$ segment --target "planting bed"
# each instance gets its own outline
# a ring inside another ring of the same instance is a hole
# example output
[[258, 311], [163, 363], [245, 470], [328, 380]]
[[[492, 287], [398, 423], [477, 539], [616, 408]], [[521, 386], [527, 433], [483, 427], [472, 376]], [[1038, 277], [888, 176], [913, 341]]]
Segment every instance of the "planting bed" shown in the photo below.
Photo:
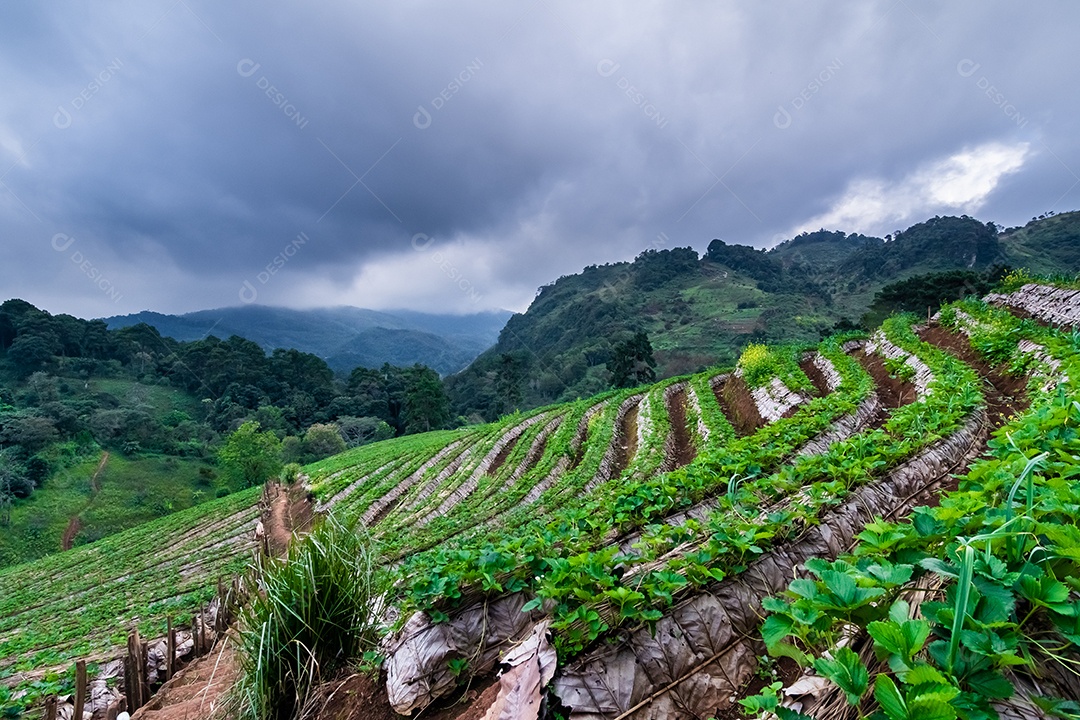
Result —
[[[1022, 696], [1053, 693], [1077, 701], [1063, 668], [1077, 660], [1080, 540], [1072, 520], [1080, 511], [1076, 457], [1080, 457], [1080, 337], [1035, 320], [1035, 306], [997, 296], [994, 303], [1023, 308], [1027, 318], [976, 300], [951, 305], [927, 328], [910, 316], [890, 317], [875, 334], [834, 336], [814, 348], [749, 346], [730, 373], [716, 370], [510, 416], [488, 425], [400, 438], [352, 450], [303, 469], [319, 510], [359, 521], [379, 542], [397, 581], [387, 614], [394, 627], [385, 644], [388, 701], [401, 713], [415, 712], [495, 670], [502, 652], [547, 627], [561, 664], [547, 698], [569, 719], [736, 717], [732, 695], [759, 711], [827, 713], [831, 720], [882, 710], [886, 719], [974, 717], [1006, 701], [1003, 682]], [[0, 571], [0, 672], [22, 689], [76, 657], [106, 658], [117, 653], [130, 623], [152, 638], [161, 634], [165, 616], [188, 617], [211, 596], [218, 576], [240, 571], [253, 548], [252, 531], [260, 512], [257, 491], [248, 491], [41, 561]], [[880, 636], [889, 623], [928, 632], [923, 644], [897, 659]], [[783, 661], [780, 685], [756, 681], [757, 696], [745, 691], [767, 647]], [[961, 608], [958, 576], [973, 588]], [[475, 701], [501, 693], [493, 683]], [[1007, 645], [979, 645], [992, 634]], [[1046, 305], [1046, 291], [1025, 291]], [[1046, 319], [1059, 325], [1071, 310]]]

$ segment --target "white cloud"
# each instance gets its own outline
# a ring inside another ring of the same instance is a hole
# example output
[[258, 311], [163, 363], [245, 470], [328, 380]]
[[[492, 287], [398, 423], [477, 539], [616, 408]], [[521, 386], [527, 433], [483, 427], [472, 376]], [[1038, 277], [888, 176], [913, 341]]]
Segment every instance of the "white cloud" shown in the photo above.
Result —
[[905, 177], [895, 181], [878, 178], [860, 179], [851, 182], [842, 196], [834, 202], [829, 210], [800, 224], [791, 234], [823, 228], [870, 234], [883, 234], [911, 222], [942, 213], [974, 213], [980, 209], [1004, 177], [1021, 169], [1030, 154], [1029, 143], [1008, 144], [993, 142], [966, 149], [955, 154], [923, 164]]

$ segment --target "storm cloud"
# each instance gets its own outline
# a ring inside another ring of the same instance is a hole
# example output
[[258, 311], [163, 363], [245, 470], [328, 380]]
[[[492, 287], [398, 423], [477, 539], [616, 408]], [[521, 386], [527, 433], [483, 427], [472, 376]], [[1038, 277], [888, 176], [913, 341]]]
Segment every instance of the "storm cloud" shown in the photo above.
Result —
[[85, 317], [151, 309], [170, 313], [251, 302], [299, 307], [338, 305], [459, 312], [526, 308], [538, 286], [589, 264], [629, 259], [648, 247], [706, 246], [712, 237], [762, 246], [816, 227], [883, 234], [938, 213], [966, 213], [1007, 225], [1079, 206], [1074, 34], [1080, 8], [1070, 2], [987, 6], [978, 2], [694, 3], [282, 3], [145, 0], [138, 2], [7, 3], [0, 26], [0, 225], [2, 294]]

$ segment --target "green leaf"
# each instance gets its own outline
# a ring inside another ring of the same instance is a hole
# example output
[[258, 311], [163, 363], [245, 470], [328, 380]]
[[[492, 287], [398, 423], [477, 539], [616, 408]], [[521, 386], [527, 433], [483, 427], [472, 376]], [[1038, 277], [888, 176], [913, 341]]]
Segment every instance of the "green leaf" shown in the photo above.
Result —
[[880, 674], [875, 678], [874, 697], [890, 720], [908, 720], [907, 706], [904, 699], [892, 678], [884, 674]]
[[543, 598], [538, 596], [534, 598], [525, 604], [522, 608], [521, 612], [529, 612], [538, 609], [542, 606], [543, 602]]
[[915, 686], [929, 684], [936, 684], [945, 685], [949, 682], [940, 671], [932, 666], [925, 664], [921, 664], [916, 666], [904, 673], [901, 678], [904, 683], [908, 685]]
[[832, 659], [822, 657], [814, 661], [814, 668], [819, 674], [827, 678], [839, 687], [844, 693], [849, 704], [857, 706], [867, 689], [869, 680], [868, 671], [856, 653], [847, 647], [841, 647], [834, 652]]
[[954, 720], [957, 716], [956, 711], [948, 700], [933, 694], [928, 695], [918, 695], [910, 699], [908, 706], [909, 718], [923, 720]]
[[783, 615], [775, 614], [768, 617], [762, 625], [762, 638], [765, 643], [767, 648], [772, 648], [778, 644], [791, 634], [793, 622], [789, 617]]
[[995, 699], [1006, 699], [1013, 695], [1014, 689], [1011, 683], [999, 672], [991, 670], [985, 670], [971, 675], [965, 678], [965, 682], [970, 689], [986, 698]]

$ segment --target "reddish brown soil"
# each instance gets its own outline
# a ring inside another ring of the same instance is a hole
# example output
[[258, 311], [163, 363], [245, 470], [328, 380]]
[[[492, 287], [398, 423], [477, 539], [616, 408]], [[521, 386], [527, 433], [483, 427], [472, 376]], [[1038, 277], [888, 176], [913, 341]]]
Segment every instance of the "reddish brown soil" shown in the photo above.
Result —
[[806, 374], [815, 388], [817, 396], [824, 396], [830, 393], [828, 382], [824, 374], [812, 360], [808, 358], [799, 363], [800, 369]]
[[486, 474], [493, 477], [498, 471], [519, 441], [524, 433], [522, 433], [506, 444], [502, 450], [497, 455], [491, 464]]
[[1014, 377], [1003, 372], [1003, 368], [995, 368], [988, 365], [972, 348], [966, 337], [948, 330], [935, 324], [921, 333], [922, 339], [951, 353], [973, 368], [984, 380], [983, 392], [986, 398], [988, 418], [995, 429], [1004, 423], [1008, 417], [1026, 410], [1030, 401], [1026, 393], [1027, 380], [1024, 376]]
[[[327, 684], [318, 692], [321, 696], [316, 705], [316, 712], [311, 716], [319, 720], [397, 720], [401, 717], [390, 707], [385, 688], [385, 678], [374, 679], [366, 675], [352, 674], [344, 678]], [[416, 717], [426, 720], [482, 720], [498, 693], [499, 684], [493, 677], [472, 685], [420, 712]]]
[[85, 506], [71, 517], [68, 524], [63, 533], [61, 543], [62, 550], [70, 550], [81, 527], [80, 515], [92, 504], [95, 497], [100, 491], [100, 484], [99, 479], [109, 459], [109, 451], [103, 451], [101, 459], [97, 467], [90, 480], [90, 498]]
[[133, 720], [191, 720], [197, 718], [209, 718], [220, 708], [224, 696], [237, 679], [239, 666], [235, 651], [235, 637], [230, 633], [211, 653], [195, 660], [166, 683], [148, 704], [133, 714]]
[[[736, 700], [722, 710], [718, 710], [714, 716], [715, 720], [745, 720], [746, 716], [743, 709], [738, 700], [759, 694], [765, 687], [771, 683], [772, 679], [767, 679], [754, 675], [736, 694]], [[785, 688], [790, 685], [801, 676], [801, 669], [795, 661], [786, 657], [778, 659], [776, 666], [777, 673]]]
[[283, 555], [287, 550], [293, 533], [304, 533], [310, 528], [314, 515], [313, 507], [302, 485], [284, 486], [275, 482], [267, 484], [265, 492], [262, 519], [268, 542], [270, 552], [274, 555]]
[[318, 691], [319, 699], [314, 716], [320, 720], [397, 720], [400, 716], [395, 713], [389, 705], [384, 682], [363, 674], [351, 674], [346, 677], [327, 684]]
[[637, 451], [637, 433], [639, 409], [639, 403], [630, 408], [624, 415], [615, 439], [616, 445], [616, 450], [612, 466], [612, 477], [618, 477], [627, 467]]
[[916, 399], [917, 393], [914, 384], [902, 381], [898, 378], [891, 376], [885, 366], [882, 358], [875, 354], [866, 354], [862, 349], [852, 355], [872, 377], [875, 384], [875, 390], [878, 395], [880, 403], [880, 408], [877, 415], [869, 422], [869, 427], [873, 429], [881, 427], [889, 416], [889, 411], [911, 403]]
[[62, 535], [61, 546], [63, 551], [70, 550], [73, 546], [74, 540], [81, 528], [79, 513], [72, 515]]
[[670, 394], [666, 403], [673, 440], [673, 447], [672, 456], [666, 460], [665, 467], [672, 469], [682, 467], [692, 462], [697, 452], [692, 441], [686, 419], [686, 406], [687, 396], [686, 389], [684, 388]]
[[[938, 325], [934, 325], [921, 332], [922, 339], [949, 352], [963, 361], [975, 370], [983, 381], [982, 391], [987, 405], [987, 419], [990, 433], [1006, 423], [1009, 418], [1025, 411], [1030, 403], [1026, 390], [1026, 377], [1011, 377], [999, 368], [994, 368], [981, 359], [964, 336], [950, 331]], [[925, 498], [920, 498], [923, 505], [937, 506], [942, 493], [956, 490], [959, 485], [959, 478], [955, 474], [949, 476]]]
[[493, 704], [498, 694], [499, 686], [498, 680], [492, 677], [479, 681], [475, 680], [464, 692], [446, 701], [438, 703], [419, 715], [428, 720], [483, 720], [489, 707]]
[[723, 412], [735, 430], [736, 435], [741, 437], [751, 434], [765, 425], [748, 387], [742, 378], [731, 375], [721, 388], [717, 388], [717, 399]]

